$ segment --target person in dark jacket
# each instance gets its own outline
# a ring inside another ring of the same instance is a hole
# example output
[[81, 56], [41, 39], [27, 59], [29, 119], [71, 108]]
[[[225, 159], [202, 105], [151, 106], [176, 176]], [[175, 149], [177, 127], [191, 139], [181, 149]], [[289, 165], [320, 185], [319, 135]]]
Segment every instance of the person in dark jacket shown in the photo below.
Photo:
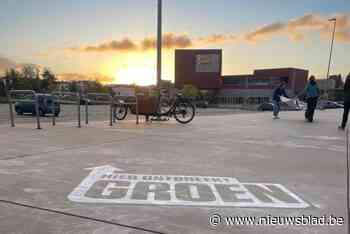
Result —
[[350, 72], [346, 79], [344, 87], [344, 109], [342, 123], [339, 129], [344, 130], [346, 126], [348, 120], [348, 116], [350, 108]]
[[279, 119], [280, 106], [281, 100], [281, 96], [283, 96], [287, 98], [289, 98], [286, 93], [286, 81], [281, 81], [281, 82], [275, 90], [274, 89], [273, 96], [273, 113], [274, 119]]
[[314, 115], [320, 93], [316, 80], [314, 76], [311, 76], [305, 90], [307, 103], [307, 109], [305, 113], [305, 119], [310, 122], [313, 122]]

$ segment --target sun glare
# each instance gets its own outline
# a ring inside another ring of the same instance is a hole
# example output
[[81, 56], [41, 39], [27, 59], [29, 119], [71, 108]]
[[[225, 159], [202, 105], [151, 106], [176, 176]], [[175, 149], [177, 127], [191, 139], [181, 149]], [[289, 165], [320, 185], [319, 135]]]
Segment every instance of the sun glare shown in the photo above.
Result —
[[135, 84], [145, 86], [156, 84], [156, 57], [152, 52], [140, 54], [141, 53], [130, 53], [118, 55], [118, 56], [114, 55], [106, 59], [100, 69], [103, 73], [114, 78], [113, 83], [116, 84]]
[[121, 84], [135, 84], [139, 85], [144, 86], [155, 84], [156, 78], [156, 74], [154, 70], [154, 69], [146, 67], [125, 67], [127, 68], [122, 68], [117, 71], [115, 75], [115, 79], [116, 83]]
[[[116, 55], [106, 58], [106, 60], [102, 62], [102, 66], [100, 68], [101, 73], [113, 78], [113, 84], [135, 84], [143, 86], [154, 85], [156, 84], [157, 77], [156, 68], [156, 57], [154, 53], [148, 52], [143, 54], [135, 53], [122, 54], [117, 56]], [[174, 64], [174, 53], [164, 53], [163, 57], [162, 72], [162, 79], [169, 80], [173, 79], [174, 69], [172, 65]]]

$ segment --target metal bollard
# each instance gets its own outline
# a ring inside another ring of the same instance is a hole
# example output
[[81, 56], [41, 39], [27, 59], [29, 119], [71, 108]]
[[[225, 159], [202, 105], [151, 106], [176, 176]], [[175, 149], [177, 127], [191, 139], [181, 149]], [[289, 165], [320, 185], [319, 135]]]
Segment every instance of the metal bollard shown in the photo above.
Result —
[[110, 110], [110, 126], [113, 126], [113, 100], [111, 96]]
[[35, 94], [35, 109], [36, 115], [37, 125], [37, 129], [39, 130], [41, 129], [40, 120], [39, 102], [39, 98], [37, 94]]
[[55, 109], [56, 104], [55, 106], [55, 100], [53, 100], [52, 105], [52, 110], [51, 108], [52, 112], [52, 125], [55, 126], [56, 126], [56, 119], [55, 116], [56, 118], [55, 113], [56, 112]]
[[81, 117], [80, 108], [81, 96], [79, 92], [77, 94], [77, 106], [78, 122], [78, 128], [81, 128]]
[[89, 116], [88, 106], [89, 104], [87, 98], [85, 101], [85, 124], [88, 125], [89, 123], [89, 117], [88, 114]]
[[11, 96], [7, 87], [6, 82], [4, 79], [4, 84], [6, 95], [8, 100], [10, 115], [11, 127], [15, 127], [14, 118], [13, 108]]
[[14, 119], [13, 106], [11, 98], [9, 98], [9, 105], [10, 115], [11, 127], [15, 127]]
[[115, 115], [116, 111], [116, 105], [113, 105], [113, 123], [116, 123], [116, 117]]
[[137, 126], [139, 123], [139, 108], [138, 101], [138, 97], [136, 94], [136, 119], [137, 117], [136, 122]]

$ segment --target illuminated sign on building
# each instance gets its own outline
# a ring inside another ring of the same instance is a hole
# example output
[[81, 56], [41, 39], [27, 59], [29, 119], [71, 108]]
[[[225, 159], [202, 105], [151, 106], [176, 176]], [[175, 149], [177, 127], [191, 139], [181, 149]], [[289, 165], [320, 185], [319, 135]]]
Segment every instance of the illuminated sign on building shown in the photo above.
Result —
[[217, 54], [201, 54], [196, 56], [196, 72], [201, 73], [216, 73], [220, 72], [220, 68], [219, 55]]

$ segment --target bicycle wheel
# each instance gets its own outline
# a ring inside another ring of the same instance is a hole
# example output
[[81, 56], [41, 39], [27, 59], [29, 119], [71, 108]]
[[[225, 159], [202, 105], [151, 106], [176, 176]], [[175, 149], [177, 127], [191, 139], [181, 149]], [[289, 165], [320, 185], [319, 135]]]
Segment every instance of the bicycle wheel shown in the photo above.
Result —
[[172, 101], [170, 99], [161, 97], [158, 104], [157, 113], [159, 115], [163, 115], [169, 112], [172, 106]]
[[189, 102], [178, 102], [180, 103], [176, 103], [175, 106], [174, 116], [177, 121], [182, 124], [186, 124], [192, 121], [195, 115], [195, 108], [193, 104]]
[[114, 111], [114, 115], [117, 120], [124, 120], [126, 118], [128, 111], [128, 109], [126, 105], [121, 105], [119, 104], [115, 106]]

